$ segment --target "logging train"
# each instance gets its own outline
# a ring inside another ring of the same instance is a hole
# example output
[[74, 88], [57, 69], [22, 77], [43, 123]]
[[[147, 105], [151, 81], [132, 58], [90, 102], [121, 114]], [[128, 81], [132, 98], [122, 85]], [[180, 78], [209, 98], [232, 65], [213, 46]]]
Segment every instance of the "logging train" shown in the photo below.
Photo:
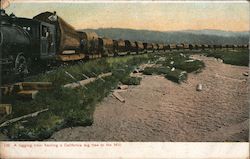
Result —
[[111, 38], [99, 37], [95, 32], [89, 33], [76, 30], [55, 13], [47, 12], [42, 13], [36, 16], [32, 19], [15, 17], [15, 14], [7, 15], [4, 10], [1, 10], [0, 21], [0, 62], [2, 67], [1, 72], [13, 72], [16, 74], [28, 74], [30, 69], [29, 67], [30, 63], [35, 63], [41, 60], [50, 61], [72, 61], [86, 59], [97, 58], [105, 56], [118, 56], [132, 54], [141, 54], [159, 51], [174, 50], [208, 49], [231, 48], [248, 48], [248, 45], [226, 45], [186, 44], [161, 44], [145, 42], [125, 40], [120, 39], [118, 40], [109, 39]]

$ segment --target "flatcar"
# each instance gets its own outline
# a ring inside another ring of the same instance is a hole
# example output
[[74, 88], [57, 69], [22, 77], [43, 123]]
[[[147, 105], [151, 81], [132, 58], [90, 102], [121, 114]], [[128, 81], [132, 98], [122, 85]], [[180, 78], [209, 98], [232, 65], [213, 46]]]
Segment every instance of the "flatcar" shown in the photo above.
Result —
[[170, 46], [169, 46], [171, 51], [177, 49], [177, 45], [175, 44], [170, 44]]
[[202, 50], [208, 49], [208, 45], [206, 44], [202, 44]]
[[209, 49], [213, 49], [213, 45], [209, 44], [208, 47]]
[[190, 50], [192, 50], [196, 49], [194, 44], [187, 44], [190, 46], [188, 46]]
[[145, 51], [143, 43], [139, 41], [135, 41], [135, 42], [137, 49], [137, 54], [141, 54], [145, 53]]
[[127, 51], [129, 55], [137, 54], [137, 48], [136, 43], [129, 40], [125, 40], [125, 44], [126, 50]]
[[160, 43], [158, 45], [157, 43], [158, 51], [164, 51], [164, 45]]
[[152, 43], [148, 43], [144, 42], [143, 44], [144, 48], [145, 49], [147, 53], [152, 53], [153, 51], [153, 47]]
[[158, 49], [158, 47], [156, 43], [152, 43], [153, 48], [153, 52], [156, 52]]
[[103, 53], [97, 49], [99, 49], [99, 42], [98, 35], [94, 32], [88, 32], [78, 31], [78, 34], [80, 38], [80, 46], [79, 53], [83, 53], [86, 58], [94, 58], [101, 57], [101, 53]]
[[114, 50], [115, 55], [127, 55], [128, 53], [126, 47], [125, 41], [121, 39], [117, 40], [113, 40]]
[[176, 47], [177, 51], [178, 50], [184, 49], [184, 45], [182, 44], [177, 44]]
[[182, 45], [184, 50], [188, 50], [189, 48], [189, 44], [184, 43], [180, 44]]
[[105, 38], [98, 38], [99, 42], [98, 47], [99, 45], [98, 52], [100, 52], [102, 56], [114, 56], [115, 53], [114, 48], [114, 43], [112, 39], [104, 37]]

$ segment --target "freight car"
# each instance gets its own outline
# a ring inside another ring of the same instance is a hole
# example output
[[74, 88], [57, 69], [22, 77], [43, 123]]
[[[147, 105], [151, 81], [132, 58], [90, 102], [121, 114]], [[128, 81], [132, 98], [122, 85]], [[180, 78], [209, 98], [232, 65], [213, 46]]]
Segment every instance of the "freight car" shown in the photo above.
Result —
[[175, 44], [170, 44], [170, 46], [169, 46], [171, 51], [177, 49], [177, 45]]
[[198, 50], [202, 49], [203, 48], [201, 44], [197, 44], [196, 47]]
[[183, 44], [177, 44], [176, 47], [177, 51], [178, 50], [184, 49], [184, 48]]
[[152, 43], [153, 48], [153, 52], [156, 52], [158, 49], [158, 47], [156, 43]]
[[206, 44], [202, 44], [202, 50], [208, 49], [208, 45]]
[[144, 42], [143, 44], [144, 48], [145, 49], [147, 53], [152, 53], [153, 51], [153, 47], [152, 43], [148, 43]]
[[209, 43], [208, 47], [209, 49], [213, 49], [213, 45], [210, 45]]
[[99, 47], [99, 42], [98, 35], [94, 32], [86, 32], [78, 31], [78, 34], [80, 38], [80, 49], [79, 53], [83, 53], [84, 54], [86, 58], [94, 58], [101, 57], [101, 52], [98, 51]]
[[194, 44], [189, 44], [189, 49], [192, 50], [196, 49]]
[[117, 40], [113, 40], [114, 49], [115, 55], [121, 55], [119, 56], [123, 55], [127, 55], [128, 53], [126, 47], [125, 41], [121, 39]]
[[137, 49], [137, 54], [141, 54], [145, 53], [145, 51], [143, 43], [139, 41], [135, 41], [135, 42]]
[[112, 39], [104, 37], [105, 38], [98, 38], [99, 42], [98, 43], [99, 48], [98, 46], [98, 52], [100, 52], [102, 56], [114, 56], [115, 53], [114, 48], [114, 43]]
[[129, 40], [125, 40], [125, 44], [126, 50], [127, 51], [129, 55], [137, 54], [137, 48], [136, 43]]
[[159, 53], [160, 51], [164, 51], [164, 45], [162, 44], [157, 44], [158, 49]]
[[183, 43], [182, 44], [184, 50], [188, 50], [189, 48], [189, 44]]

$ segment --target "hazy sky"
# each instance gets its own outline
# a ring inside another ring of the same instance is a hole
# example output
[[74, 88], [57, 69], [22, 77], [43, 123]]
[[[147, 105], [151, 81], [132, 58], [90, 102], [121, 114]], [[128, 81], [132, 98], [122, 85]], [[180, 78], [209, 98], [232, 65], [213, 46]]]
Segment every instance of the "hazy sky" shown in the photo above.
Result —
[[56, 11], [59, 16], [60, 16], [77, 29], [92, 28], [105, 28], [109, 27], [118, 28], [124, 28], [141, 29], [165, 31], [176, 30], [186, 30], [193, 29], [191, 30], [204, 29], [215, 29], [233, 31], [245, 31], [249, 30], [249, 4], [246, 2], [239, 3], [227, 2], [214, 3], [210, 2], [202, 3], [147, 3], [102, 3], [41, 3], [37, 4], [33, 3], [11, 3], [10, 7], [5, 10], [9, 13], [13, 12], [18, 16], [27, 17], [31, 18], [37, 14], [46, 11]]

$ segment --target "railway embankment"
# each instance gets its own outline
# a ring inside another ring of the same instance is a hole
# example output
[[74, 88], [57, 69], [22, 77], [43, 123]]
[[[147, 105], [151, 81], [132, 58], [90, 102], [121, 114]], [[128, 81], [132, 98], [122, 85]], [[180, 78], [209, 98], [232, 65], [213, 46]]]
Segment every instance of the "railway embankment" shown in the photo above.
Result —
[[[248, 67], [225, 64], [215, 58], [195, 55], [191, 58], [204, 61], [206, 67], [199, 73], [190, 73], [186, 82], [179, 84], [166, 79], [163, 75], [142, 75], [142, 80], [140, 86], [130, 86], [127, 91], [124, 91], [119, 94], [127, 101], [123, 104], [111, 95], [107, 97], [97, 105], [94, 115], [94, 122], [92, 126], [84, 127], [77, 127], [70, 129], [64, 129], [54, 134], [49, 140], [54, 141], [137, 141], [181, 142], [186, 141], [200, 142], [211, 141], [222, 142], [248, 141], [249, 127], [249, 112], [247, 86], [247, 77], [241, 73], [248, 71]], [[204, 86], [201, 91], [196, 91], [196, 85], [200, 83]]]
[[[191, 57], [189, 52], [184, 53], [180, 51], [178, 52], [170, 52], [158, 54], [151, 54], [99, 59], [77, 64], [72, 66], [61, 67], [55, 70], [37, 75], [28, 80], [31, 82], [49, 82], [53, 83], [53, 90], [43, 90], [39, 91], [34, 100], [24, 100], [13, 95], [7, 97], [2, 101], [7, 102], [11, 101], [12, 109], [13, 107], [12, 113], [1, 120], [0, 123], [45, 109], [49, 110], [36, 116], [18, 121], [7, 126], [0, 128], [2, 133], [8, 136], [10, 140], [43, 140], [48, 138], [55, 132], [68, 127], [84, 126], [82, 127], [90, 126], [98, 122], [93, 115], [96, 111], [96, 105], [102, 101], [107, 99], [113, 90], [120, 84], [135, 85], [140, 85], [134, 88], [141, 88], [141, 79], [143, 87], [144, 78], [136, 76], [132, 77], [130, 76], [133, 71], [151, 75], [160, 75], [177, 88], [175, 89], [181, 88], [188, 83], [190, 78], [197, 74], [204, 73], [203, 70], [207, 66], [202, 61], [205, 59], [199, 59]], [[94, 78], [97, 79], [83, 86], [77, 87], [77, 89], [65, 88], [61, 86], [74, 83], [75, 84], [82, 80], [86, 80]], [[134, 95], [134, 98], [142, 98], [146, 103], [151, 101], [151, 98], [141, 97], [144, 93]], [[128, 98], [124, 92], [121, 92], [121, 96], [125, 98], [127, 104], [129, 100], [136, 100], [131, 97]], [[97, 78], [99, 75], [112, 73], [112, 75], [101, 78]], [[147, 84], [154, 86], [157, 80], [153, 80]], [[174, 98], [172, 102], [179, 99]], [[153, 102], [151, 106], [155, 107]], [[194, 87], [190, 87], [191, 91]], [[156, 100], [159, 100], [156, 95]], [[145, 91], [151, 91], [150, 89]]]

